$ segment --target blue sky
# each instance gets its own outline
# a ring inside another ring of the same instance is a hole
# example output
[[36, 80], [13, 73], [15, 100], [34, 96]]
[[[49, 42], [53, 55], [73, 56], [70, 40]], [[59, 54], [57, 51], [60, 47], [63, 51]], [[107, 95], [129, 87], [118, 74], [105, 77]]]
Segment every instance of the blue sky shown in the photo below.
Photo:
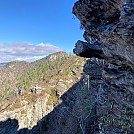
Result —
[[[29, 44], [27, 45], [31, 44], [31, 47], [35, 45], [40, 46], [40, 44], [46, 44], [50, 44], [50, 47], [54, 46], [57, 51], [59, 47], [59, 50], [64, 50], [71, 53], [75, 43], [78, 39], [82, 39], [82, 36], [83, 32], [80, 28], [79, 20], [72, 14], [72, 8], [74, 4], [77, 0], [1, 0], [0, 3], [0, 54], [1, 52], [0, 57], [2, 55], [6, 57], [10, 57], [10, 53], [6, 53], [6, 49], [10, 48], [10, 52], [14, 46], [18, 48], [19, 50], [19, 46], [23, 46]], [[25, 59], [28, 54], [27, 55], [22, 55], [22, 59], [25, 56]], [[11, 59], [15, 57], [11, 57], [10, 60], [13, 60]], [[19, 56], [16, 53], [16, 57]], [[36, 53], [34, 56], [37, 57]], [[0, 59], [1, 61], [0, 62], [2, 62], [2, 58]], [[14, 56], [14, 55], [11, 54], [11, 56]], [[14, 53], [16, 52], [11, 52]]]

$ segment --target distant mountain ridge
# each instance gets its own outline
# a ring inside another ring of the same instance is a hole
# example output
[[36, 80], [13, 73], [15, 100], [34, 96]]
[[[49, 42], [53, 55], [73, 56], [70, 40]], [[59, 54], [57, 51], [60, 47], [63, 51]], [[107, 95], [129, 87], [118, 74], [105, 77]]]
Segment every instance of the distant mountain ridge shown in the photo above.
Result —
[[4, 65], [5, 67], [7, 63], [0, 63], [0, 68], [4, 67]]
[[59, 51], [59, 52], [54, 53], [47, 55], [49, 56], [44, 56], [43, 58], [36, 60], [32, 62], [22, 61], [16, 61], [4, 62], [0, 63], [0, 68], [3, 67], [10, 67], [11, 65], [15, 65], [16, 66], [18, 64], [33, 64], [37, 63], [44, 62], [51, 60], [53, 60], [59, 57], [68, 56], [69, 54], [68, 53], [63, 51]]

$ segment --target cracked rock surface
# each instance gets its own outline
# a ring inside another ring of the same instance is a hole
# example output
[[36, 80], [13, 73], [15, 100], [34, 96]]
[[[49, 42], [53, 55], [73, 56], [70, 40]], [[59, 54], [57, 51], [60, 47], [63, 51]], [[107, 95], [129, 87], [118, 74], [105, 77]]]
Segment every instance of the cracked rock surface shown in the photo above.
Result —
[[[96, 105], [96, 114], [95, 123], [97, 117], [97, 122], [99, 130], [94, 131], [95, 134], [101, 133], [106, 134], [117, 134], [115, 133], [123, 134], [127, 133], [132, 134], [134, 133], [134, 0], [78, 0], [74, 5], [73, 10], [73, 14], [80, 20], [81, 24], [85, 31], [83, 36], [86, 42], [81, 41], [77, 41], [74, 49], [74, 53], [79, 56], [83, 57], [92, 58], [88, 60], [84, 67], [85, 74], [89, 75], [90, 79], [90, 87], [91, 91], [94, 88], [92, 96], [92, 101], [91, 105]], [[99, 78], [94, 76], [99, 73]], [[90, 130], [85, 133], [90, 133]]]
[[[80, 21], [82, 26], [85, 28], [84, 38], [88, 43], [92, 44], [93, 40], [97, 40], [98, 41], [103, 52], [106, 56], [106, 58], [109, 62], [114, 63], [120, 65], [125, 65], [123, 64], [133, 67], [134, 65], [134, 14], [134, 1], [132, 0], [126, 1], [128, 0], [118, 0], [114, 1], [108, 0], [93, 0], [95, 1], [89, 0], [80, 0], [74, 4], [73, 12]], [[77, 48], [76, 46], [75, 50], [75, 52]], [[83, 57], [87, 57], [89, 56], [85, 56]], [[85, 43], [82, 44], [85, 45]], [[93, 57], [95, 57], [94, 54]], [[77, 52], [79, 51], [78, 49]]]

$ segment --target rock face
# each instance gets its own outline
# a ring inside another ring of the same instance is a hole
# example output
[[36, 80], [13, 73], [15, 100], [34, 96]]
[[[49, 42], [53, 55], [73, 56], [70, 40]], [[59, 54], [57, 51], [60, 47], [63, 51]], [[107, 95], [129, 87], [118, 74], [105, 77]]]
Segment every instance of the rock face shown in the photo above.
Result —
[[[91, 103], [96, 109], [96, 114], [95, 123], [97, 117], [97, 124], [99, 129], [94, 131], [94, 133], [112, 134], [121, 133], [126, 133], [130, 134], [134, 133], [134, 0], [99, 0], [80, 0], [76, 2], [73, 8], [73, 12], [80, 21], [82, 26], [86, 30], [83, 36], [87, 42], [78, 41], [75, 46], [74, 53], [79, 56], [84, 57], [91, 58], [85, 65], [84, 70], [85, 74], [89, 75], [90, 83], [90, 89], [95, 89], [92, 93], [92, 99]], [[86, 133], [91, 133], [89, 129]]]
[[[4, 129], [9, 129], [11, 128], [7, 125], [8, 124], [8, 120], [10, 120], [7, 118], [14, 119], [18, 120], [18, 125], [17, 123], [18, 129], [27, 128], [32, 128], [35, 124], [36, 126], [37, 121], [39, 120], [47, 114], [53, 110], [53, 106], [51, 106], [47, 105], [47, 102], [50, 95], [48, 94], [46, 94], [44, 98], [42, 98], [38, 99], [35, 103], [30, 104], [29, 105], [27, 101], [24, 100], [20, 102], [22, 103], [20, 104], [24, 105], [20, 108], [16, 108], [15, 110], [11, 111], [12, 110], [7, 110], [2, 113], [2, 112], [1, 110], [0, 117], [1, 121], [3, 121], [3, 123], [6, 119], [7, 121], [7, 123], [5, 126], [8, 126], [6, 127], [8, 128], [4, 127], [6, 128]], [[0, 133], [4, 134], [4, 132], [2, 129], [1, 131], [1, 126], [0, 128], [1, 132]], [[11, 120], [11, 124], [15, 123], [14, 122], [14, 121], [12, 122]], [[13, 131], [9, 132], [10, 133]]]
[[[105, 0], [97, 0], [93, 1], [89, 0], [83, 0], [75, 3], [75, 5], [73, 9], [73, 13], [78, 17], [81, 23], [81, 24], [85, 29], [84, 37], [86, 41], [94, 46], [95, 42], [97, 42], [100, 44], [99, 49], [102, 49], [105, 56], [109, 62], [114, 63], [120, 65], [124, 65], [124, 64], [132, 67], [134, 64], [134, 55], [133, 57], [134, 51], [134, 1], [132, 0], [129, 1], [125, 0], [123, 1], [119, 0], [115, 1]], [[82, 45], [85, 45], [84, 41]], [[88, 55], [84, 57], [89, 57]], [[92, 56], [95, 57], [97, 56]]]

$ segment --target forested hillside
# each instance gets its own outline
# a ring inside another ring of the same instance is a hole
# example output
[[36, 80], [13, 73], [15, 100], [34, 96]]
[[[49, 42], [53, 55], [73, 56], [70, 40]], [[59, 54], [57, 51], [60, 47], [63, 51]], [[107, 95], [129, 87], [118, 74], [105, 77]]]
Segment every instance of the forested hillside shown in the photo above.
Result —
[[[19, 118], [27, 114], [27, 110], [29, 106], [34, 106], [38, 102], [44, 100], [45, 106], [46, 108], [46, 105], [51, 106], [51, 111], [53, 108], [53, 106], [58, 104], [60, 100], [61, 95], [67, 91], [70, 87], [80, 79], [82, 70], [86, 59], [75, 56], [70, 54], [70, 55], [64, 52], [59, 52], [50, 55], [44, 58], [31, 63], [23, 62], [18, 62], [16, 61], [8, 63], [5, 67], [0, 69], [0, 88], [1, 86], [0, 93], [0, 110], [1, 114], [0, 115], [1, 119], [5, 119], [8, 117], [14, 117], [15, 113], [10, 114], [11, 110], [13, 112], [17, 110], [18, 108], [21, 113], [22, 114], [17, 114], [18, 119]], [[9, 116], [2, 116], [3, 114]], [[36, 118], [34, 122], [37, 122]], [[44, 112], [49, 111], [48, 109]], [[31, 126], [33, 125], [28, 125]]]

